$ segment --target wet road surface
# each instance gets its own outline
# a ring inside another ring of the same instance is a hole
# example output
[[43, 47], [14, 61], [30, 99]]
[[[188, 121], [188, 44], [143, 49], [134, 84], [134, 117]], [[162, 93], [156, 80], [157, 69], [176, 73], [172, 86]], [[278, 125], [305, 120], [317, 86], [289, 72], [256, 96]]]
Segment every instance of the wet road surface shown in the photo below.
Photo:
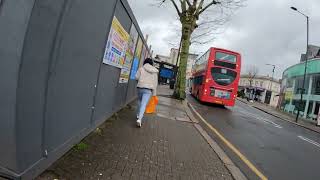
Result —
[[[207, 104], [200, 103], [190, 96], [188, 96], [188, 100], [206, 121], [213, 126], [243, 154], [269, 179], [286, 179], [291, 180], [295, 179], [299, 180], [304, 179], [320, 179], [320, 134], [314, 132], [279, 119], [254, 108], [242, 102], [237, 101], [235, 106], [229, 108]], [[203, 124], [201, 124], [207, 131], [210, 135], [226, 152], [234, 162], [244, 173], [250, 179], [258, 179], [255, 173], [252, 172], [243, 161], [239, 158], [209, 129]]]

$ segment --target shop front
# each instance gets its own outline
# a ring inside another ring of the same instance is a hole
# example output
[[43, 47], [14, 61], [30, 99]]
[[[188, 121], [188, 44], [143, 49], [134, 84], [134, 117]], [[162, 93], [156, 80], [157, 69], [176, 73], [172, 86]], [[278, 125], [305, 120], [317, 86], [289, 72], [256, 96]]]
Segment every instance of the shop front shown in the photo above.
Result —
[[[281, 103], [281, 109], [289, 113], [293, 114], [297, 114], [300, 106], [300, 116], [304, 118], [312, 121], [316, 121], [319, 113], [320, 105], [320, 58], [309, 59], [308, 61], [305, 81], [303, 84], [304, 75], [305, 63], [300, 63], [292, 66], [286, 69], [283, 74], [283, 79], [281, 87], [281, 90], [284, 97]], [[303, 94], [302, 103], [300, 103], [301, 91]]]

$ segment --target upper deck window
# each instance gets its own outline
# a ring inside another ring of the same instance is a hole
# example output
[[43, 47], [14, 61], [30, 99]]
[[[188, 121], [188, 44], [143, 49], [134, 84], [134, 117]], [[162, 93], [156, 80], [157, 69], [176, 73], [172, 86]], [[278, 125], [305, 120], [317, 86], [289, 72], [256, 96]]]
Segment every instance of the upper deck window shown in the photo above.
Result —
[[216, 60], [221, 60], [233, 63], [236, 63], [236, 56], [234, 55], [229, 54], [221, 52], [216, 52], [215, 59]]

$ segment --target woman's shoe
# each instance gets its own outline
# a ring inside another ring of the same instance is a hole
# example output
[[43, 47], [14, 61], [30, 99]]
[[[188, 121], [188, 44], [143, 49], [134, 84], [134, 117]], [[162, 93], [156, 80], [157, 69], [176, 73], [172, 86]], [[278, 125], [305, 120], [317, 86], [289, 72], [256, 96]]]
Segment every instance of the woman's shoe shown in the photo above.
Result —
[[136, 122], [138, 127], [141, 127], [142, 123], [140, 119], [139, 118]]

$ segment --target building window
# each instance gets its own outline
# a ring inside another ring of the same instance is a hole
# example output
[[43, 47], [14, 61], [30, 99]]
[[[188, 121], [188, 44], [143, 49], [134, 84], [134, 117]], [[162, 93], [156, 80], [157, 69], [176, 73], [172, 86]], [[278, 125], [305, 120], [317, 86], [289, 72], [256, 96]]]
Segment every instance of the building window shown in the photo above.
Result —
[[303, 86], [303, 76], [298, 77], [297, 76], [295, 85], [294, 89], [294, 93], [296, 94], [300, 94], [302, 89], [303, 88], [304, 90], [304, 94], [307, 94], [308, 93], [310, 78], [310, 76], [308, 75], [305, 80], [304, 87], [301, 86]]
[[293, 86], [294, 79], [293, 78], [289, 78], [287, 79], [286, 88], [292, 88]]
[[314, 75], [313, 78], [312, 88], [311, 93], [315, 95], [320, 95], [320, 74], [316, 74], [318, 75]]
[[263, 87], [263, 81], [260, 81], [260, 87]]

